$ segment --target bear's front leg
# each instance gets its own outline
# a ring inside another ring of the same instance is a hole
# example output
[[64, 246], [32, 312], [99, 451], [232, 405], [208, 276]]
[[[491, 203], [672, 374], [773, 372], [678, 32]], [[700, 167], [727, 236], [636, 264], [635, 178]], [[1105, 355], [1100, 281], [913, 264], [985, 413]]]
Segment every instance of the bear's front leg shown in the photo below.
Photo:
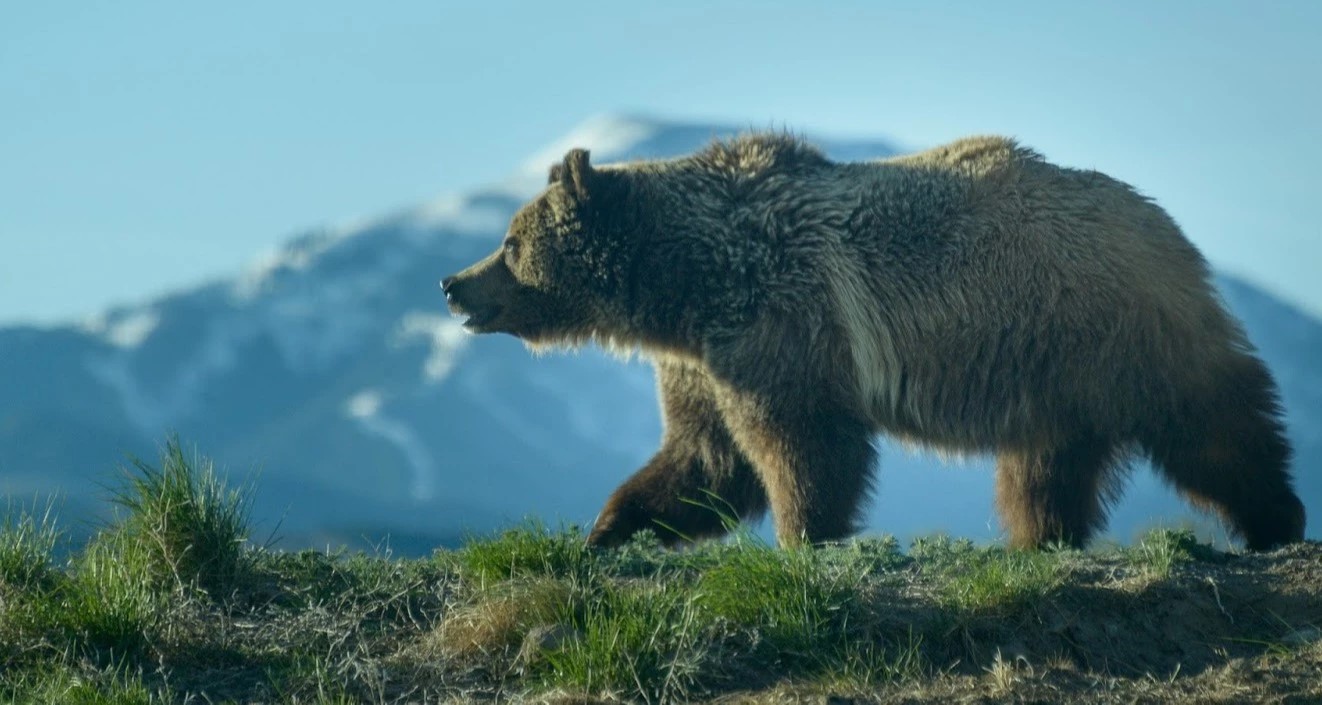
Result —
[[871, 488], [875, 454], [870, 423], [857, 410], [845, 357], [834, 353], [828, 342], [816, 341], [784, 326], [767, 326], [712, 352], [711, 375], [718, 380], [718, 402], [731, 435], [757, 472], [768, 495], [778, 541], [783, 548], [843, 539], [855, 532], [862, 506]]
[[823, 543], [848, 537], [856, 531], [860, 511], [870, 488], [875, 455], [868, 426], [840, 409], [819, 403], [795, 404], [786, 400], [745, 393], [732, 397], [726, 418], [735, 437], [756, 468], [767, 491], [779, 544], [784, 547]]
[[656, 365], [659, 392], [662, 404], [664, 428], [663, 445], [650, 461], [613, 493], [598, 516], [587, 543], [608, 548], [623, 544], [639, 530], [651, 528], [667, 545], [725, 533], [727, 517], [741, 520], [760, 516], [766, 509], [767, 497], [753, 469], [733, 441], [716, 406], [714, 383], [701, 368], [682, 362], [658, 361]]

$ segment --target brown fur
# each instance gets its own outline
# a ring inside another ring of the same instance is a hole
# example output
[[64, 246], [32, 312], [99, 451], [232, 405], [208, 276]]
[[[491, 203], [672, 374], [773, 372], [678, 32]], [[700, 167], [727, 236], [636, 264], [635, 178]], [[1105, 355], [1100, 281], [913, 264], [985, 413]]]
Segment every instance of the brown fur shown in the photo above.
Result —
[[771, 508], [781, 543], [838, 539], [852, 532], [871, 483], [875, 431], [944, 450], [997, 453], [997, 504], [1014, 545], [1081, 544], [1102, 525], [1125, 457], [1140, 450], [1193, 502], [1216, 512], [1255, 549], [1302, 539], [1305, 513], [1292, 489], [1275, 385], [1211, 287], [1206, 263], [1165, 212], [1128, 186], [1099, 173], [1060, 168], [1004, 138], [978, 137], [897, 159], [837, 165], [797, 138], [753, 135], [714, 145], [688, 158], [593, 168], [584, 150], [572, 150], [553, 171], [547, 190], [516, 214], [501, 251], [443, 283], [453, 310], [470, 314], [470, 330], [516, 334], [535, 347], [600, 343], [612, 349], [640, 349], [655, 361], [666, 424], [662, 448], [607, 501], [589, 541], [614, 546], [644, 527], [674, 539], [717, 535], [725, 529], [713, 511], [699, 506], [715, 494], [741, 519]]

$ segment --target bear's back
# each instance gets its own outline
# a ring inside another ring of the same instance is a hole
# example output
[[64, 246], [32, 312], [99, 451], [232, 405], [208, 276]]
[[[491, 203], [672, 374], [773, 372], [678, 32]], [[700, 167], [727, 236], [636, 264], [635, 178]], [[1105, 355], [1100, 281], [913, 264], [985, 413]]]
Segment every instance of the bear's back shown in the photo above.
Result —
[[[841, 240], [840, 267], [823, 275], [833, 280], [840, 326], [850, 339], [866, 408], [892, 430], [945, 438], [955, 447], [976, 448], [999, 436], [1040, 434], [1081, 405], [1112, 417], [1098, 422], [1119, 424], [1146, 407], [1177, 395], [1173, 389], [1199, 385], [1198, 375], [1244, 344], [1241, 330], [1219, 305], [1205, 261], [1165, 211], [1124, 183], [1100, 173], [1060, 167], [1005, 137], [972, 137], [915, 154], [870, 162], [838, 165], [838, 180], [855, 185], [862, 201]], [[951, 400], [973, 397], [996, 403], [951, 406]]]
[[882, 159], [879, 163], [938, 171], [946, 171], [972, 177], [984, 176], [993, 172], [1013, 167], [1024, 162], [1041, 161], [1041, 157], [1035, 152], [1019, 145], [1010, 138], [992, 135], [978, 135], [959, 139], [924, 151]]

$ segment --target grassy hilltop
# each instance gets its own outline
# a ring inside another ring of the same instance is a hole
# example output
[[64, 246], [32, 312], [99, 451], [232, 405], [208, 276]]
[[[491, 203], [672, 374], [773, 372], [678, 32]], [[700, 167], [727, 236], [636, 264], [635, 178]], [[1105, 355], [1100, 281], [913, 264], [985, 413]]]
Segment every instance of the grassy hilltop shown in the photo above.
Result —
[[61, 551], [62, 536], [51, 513], [10, 508], [0, 524], [0, 701], [44, 703], [673, 702], [1322, 702], [1322, 545], [1309, 542], [1262, 555], [1219, 553], [1181, 532], [1157, 531], [1133, 547], [1078, 551], [1017, 552], [939, 537], [916, 541], [905, 552], [891, 539], [868, 538], [816, 550], [780, 551], [746, 535], [670, 553], [647, 536], [616, 552], [591, 552], [576, 529], [552, 530], [530, 524], [423, 559], [270, 550], [248, 535], [246, 490], [226, 489], [205, 460], [189, 457], [172, 441], [156, 465], [137, 463], [116, 497], [120, 516], [83, 548]]

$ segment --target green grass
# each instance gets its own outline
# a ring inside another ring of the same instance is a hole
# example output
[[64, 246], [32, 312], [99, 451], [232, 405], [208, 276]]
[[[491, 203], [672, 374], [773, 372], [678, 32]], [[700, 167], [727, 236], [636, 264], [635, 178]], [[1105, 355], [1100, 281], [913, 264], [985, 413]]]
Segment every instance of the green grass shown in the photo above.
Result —
[[[125, 675], [151, 657], [154, 643], [162, 639], [171, 610], [185, 602], [193, 589], [217, 592], [231, 588], [247, 567], [247, 494], [227, 489], [207, 462], [187, 458], [174, 438], [164, 447], [159, 468], [138, 460], [113, 499], [124, 511], [117, 521], [103, 528], [60, 569], [52, 565], [52, 551], [60, 536], [48, 508], [39, 518], [30, 513], [9, 513], [0, 534], [0, 590], [6, 592], [0, 608], [0, 664], [6, 672], [5, 687], [14, 699], [38, 702], [59, 691], [53, 702], [151, 702], [138, 677]], [[104, 669], [113, 667], [113, 678]]]
[[826, 553], [805, 549], [780, 551], [766, 546], [750, 546], [710, 569], [697, 581], [697, 602], [713, 615], [736, 625], [757, 630], [760, 638], [757, 647], [773, 661], [790, 668], [799, 668], [813, 661], [818, 647], [832, 637], [840, 636], [854, 615], [850, 605], [866, 572], [849, 565], [841, 566], [825, 559]]
[[103, 660], [140, 655], [145, 650], [166, 605], [166, 599], [149, 580], [151, 565], [146, 547], [124, 533], [112, 530], [98, 535], [71, 563], [71, 568], [65, 580], [44, 596], [50, 625], [63, 634], [65, 641], [85, 654]]
[[1196, 559], [1209, 560], [1215, 558], [1215, 551], [1199, 543], [1192, 531], [1178, 529], [1156, 529], [1144, 535], [1138, 543], [1121, 552], [1130, 564], [1143, 570], [1157, 578], [1167, 578], [1180, 565]]
[[488, 538], [470, 537], [455, 557], [458, 565], [466, 576], [481, 583], [490, 583], [513, 578], [543, 575], [584, 575], [593, 564], [593, 556], [579, 530], [575, 526], [556, 532], [537, 522], [529, 522], [524, 525], [507, 530]]
[[914, 682], [930, 674], [931, 667], [922, 651], [923, 637], [910, 632], [889, 642], [874, 638], [863, 638], [842, 642], [822, 657], [822, 667], [818, 682], [830, 690], [856, 694], [866, 694], [892, 683]]
[[[606, 553], [589, 550], [576, 528], [554, 533], [537, 524], [527, 524], [486, 539], [471, 539], [452, 558], [472, 597], [465, 606], [453, 612], [434, 637], [438, 651], [453, 656], [509, 659], [543, 689], [564, 688], [586, 692], [632, 694], [648, 702], [672, 702], [693, 686], [704, 657], [703, 642], [712, 619], [697, 605], [683, 563], [669, 561], [650, 535], [623, 551]], [[547, 643], [526, 640], [537, 632], [559, 635]], [[663, 575], [666, 579], [638, 579], [637, 575]]]
[[11, 586], [17, 588], [27, 588], [43, 582], [49, 577], [53, 551], [62, 536], [55, 522], [53, 503], [49, 503], [39, 512], [26, 510], [11, 503], [7, 508], [0, 523], [0, 586]]
[[1002, 614], [1043, 602], [1049, 593], [1064, 582], [1065, 573], [1059, 557], [1050, 553], [992, 549], [974, 555], [968, 562], [957, 570], [948, 570], [948, 580], [942, 590], [942, 602], [950, 607], [978, 614]]
[[65, 666], [57, 666], [45, 669], [21, 672], [15, 678], [0, 680], [0, 694], [11, 702], [38, 703], [58, 703], [62, 705], [150, 705], [169, 702], [173, 699], [168, 689], [153, 691], [144, 684], [140, 675], [125, 668], [113, 668], [91, 671]]
[[248, 520], [252, 488], [228, 489], [208, 459], [185, 453], [178, 438], [169, 439], [162, 452], [159, 467], [135, 458], [122, 487], [115, 492], [114, 501], [128, 512], [116, 529], [125, 534], [128, 541], [142, 548], [144, 577], [159, 583], [170, 582], [181, 588], [199, 587], [216, 597], [233, 588], [247, 568]]
[[939, 576], [938, 601], [951, 611], [964, 616], [1005, 615], [1041, 602], [1068, 578], [1069, 551], [1027, 551], [1007, 549], [995, 546], [977, 547], [967, 540], [954, 540], [941, 536], [916, 540], [911, 550], [911, 558], [926, 565], [928, 570]]
[[[485, 541], [469, 541], [453, 559], [475, 595], [466, 608], [455, 612], [436, 636], [442, 652], [517, 657], [545, 688], [632, 695], [650, 702], [670, 701], [718, 687], [731, 673], [772, 672], [853, 682], [878, 682], [912, 675], [920, 659], [916, 649], [892, 648], [910, 642], [869, 629], [873, 617], [857, 598], [862, 584], [874, 571], [894, 569], [907, 563], [893, 539], [867, 540], [827, 549], [779, 551], [745, 534], [728, 543], [705, 543], [685, 551], [663, 551], [653, 535], [646, 533], [617, 552], [588, 551], [578, 531], [553, 533], [535, 524], [511, 530]], [[529, 635], [539, 633], [559, 634], [555, 644], [528, 665]]]
[[[1067, 611], [1087, 608], [1069, 593], [1078, 566], [1092, 559], [1076, 551], [1022, 552], [941, 537], [916, 540], [907, 552], [888, 536], [811, 549], [780, 550], [747, 533], [669, 551], [648, 531], [617, 551], [589, 550], [580, 530], [528, 523], [423, 559], [399, 560], [387, 553], [282, 552], [249, 543], [249, 492], [228, 489], [207, 460], [187, 454], [171, 439], [156, 465], [136, 461], [114, 499], [121, 511], [88, 542], [57, 559], [62, 536], [50, 511], [8, 510], [0, 527], [0, 702], [147, 703], [186, 701], [324, 703], [543, 699], [555, 694], [655, 703], [695, 700], [785, 688], [801, 693], [869, 698], [964, 667], [978, 677], [988, 674], [985, 653]], [[1160, 580], [1221, 557], [1183, 532], [1155, 532], [1131, 548], [1101, 556], [1111, 567], [1130, 565]], [[1220, 640], [1230, 647], [1276, 653], [1254, 639], [1281, 626], [1275, 623]], [[1311, 634], [1310, 622], [1280, 618], [1299, 634]], [[1286, 656], [1315, 652], [1303, 645]]]
[[297, 653], [268, 666], [264, 671], [277, 701], [295, 703], [313, 703], [333, 705], [361, 702], [346, 691], [342, 678], [333, 673], [331, 659], [321, 655], [305, 653]]
[[603, 582], [580, 592], [558, 608], [557, 622], [568, 627], [568, 634], [558, 646], [549, 650], [533, 670], [545, 685], [588, 692], [632, 695], [648, 702], [672, 702], [684, 699], [698, 681], [709, 658], [709, 622], [686, 589], [672, 584]]

